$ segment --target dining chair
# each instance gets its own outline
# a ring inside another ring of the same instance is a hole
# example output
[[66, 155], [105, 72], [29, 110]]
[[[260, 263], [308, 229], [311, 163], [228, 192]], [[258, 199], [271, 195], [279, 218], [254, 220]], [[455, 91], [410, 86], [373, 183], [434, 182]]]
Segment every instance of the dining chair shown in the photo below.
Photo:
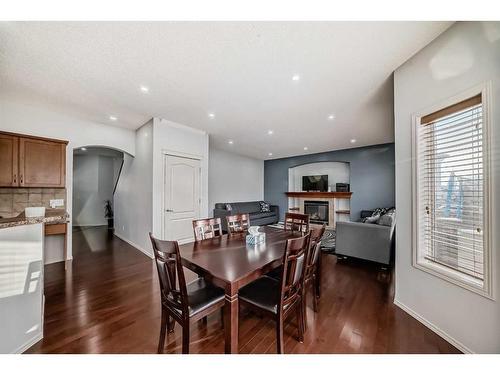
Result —
[[281, 278], [278, 280], [268, 276], [264, 276], [247, 285], [239, 290], [239, 300], [241, 304], [259, 312], [270, 316], [276, 321], [277, 347], [277, 352], [281, 354], [284, 352], [283, 328], [285, 319], [294, 312], [296, 313], [298, 332], [298, 341], [303, 343], [304, 328], [303, 309], [302, 305], [303, 287], [303, 282], [305, 274], [305, 261], [309, 244], [310, 236], [309, 233], [302, 237], [287, 240], [283, 257], [283, 265]]
[[182, 354], [189, 354], [190, 330], [190, 325], [195, 322], [222, 308], [224, 304], [224, 290], [206, 282], [204, 278], [199, 278], [190, 283], [186, 283], [178, 245], [177, 241], [165, 241], [154, 238], [150, 232], [149, 234], [152, 244], [159, 279], [161, 296], [161, 327], [158, 348], [158, 354], [163, 352], [166, 332], [170, 333], [174, 331], [174, 326], [176, 321], [182, 326]]
[[305, 214], [285, 212], [284, 230], [293, 232], [298, 231], [304, 233], [308, 232], [309, 228], [309, 219], [310, 221], [309, 215]]
[[320, 260], [321, 248], [321, 240], [326, 229], [326, 224], [324, 224], [320, 227], [313, 227], [310, 233], [310, 239], [309, 250], [306, 257], [306, 266], [304, 280], [303, 301], [304, 330], [307, 329], [307, 314], [306, 316], [307, 298], [308, 287], [312, 285], [313, 287], [313, 306], [314, 312], [317, 312], [320, 295], [321, 259]]
[[193, 220], [192, 222], [195, 239], [195, 241], [200, 241], [206, 239], [222, 236], [222, 232], [221, 219], [219, 218], [211, 218], [207, 219], [203, 219]]
[[237, 214], [229, 216], [226, 217], [227, 227], [230, 234], [241, 233], [246, 231], [250, 227], [250, 223], [249, 214]]

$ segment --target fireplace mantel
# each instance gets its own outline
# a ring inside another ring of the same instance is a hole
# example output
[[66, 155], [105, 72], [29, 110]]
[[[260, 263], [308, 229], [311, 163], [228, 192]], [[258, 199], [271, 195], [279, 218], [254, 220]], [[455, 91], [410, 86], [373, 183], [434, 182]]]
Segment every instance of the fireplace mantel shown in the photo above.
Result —
[[287, 192], [285, 193], [288, 197], [297, 198], [331, 198], [329, 199], [336, 198], [350, 198], [352, 194], [352, 192]]

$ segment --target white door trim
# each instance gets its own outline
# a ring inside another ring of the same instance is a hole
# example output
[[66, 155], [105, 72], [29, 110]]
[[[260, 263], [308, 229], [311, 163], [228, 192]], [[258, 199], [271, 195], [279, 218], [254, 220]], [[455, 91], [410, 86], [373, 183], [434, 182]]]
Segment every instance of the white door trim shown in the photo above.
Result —
[[168, 155], [173, 156], [186, 158], [198, 160], [202, 161], [204, 156], [200, 155], [187, 153], [173, 150], [166, 149], [162, 149], [162, 155]]
[[[200, 165], [204, 158], [200, 155], [192, 154], [171, 150], [164, 149], [161, 151], [162, 155], [162, 183], [161, 206], [161, 238], [165, 240], [165, 208], [165, 191], [166, 177], [165, 172], [166, 170], [167, 156], [172, 156], [190, 159], [196, 160], [200, 161]], [[202, 180], [203, 179], [199, 178], [199, 184], [200, 200], [199, 204], [201, 210], [203, 196], [201, 192], [202, 192]], [[201, 165], [199, 171], [201, 177], [202, 170]]]

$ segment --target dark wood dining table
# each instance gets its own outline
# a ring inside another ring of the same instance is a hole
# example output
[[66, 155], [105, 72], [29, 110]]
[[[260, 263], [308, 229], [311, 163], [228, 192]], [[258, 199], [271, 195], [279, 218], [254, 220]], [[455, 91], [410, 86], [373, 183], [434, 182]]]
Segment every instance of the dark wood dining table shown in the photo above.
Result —
[[238, 293], [239, 289], [275, 268], [281, 265], [287, 239], [299, 237], [300, 233], [294, 233], [281, 229], [265, 226], [259, 230], [266, 234], [266, 242], [256, 245], [246, 245], [246, 233], [229, 235], [224, 235], [210, 239], [184, 244], [179, 247], [183, 265], [209, 281], [225, 290], [224, 328], [225, 334], [225, 353], [238, 353], [238, 326], [239, 322]]

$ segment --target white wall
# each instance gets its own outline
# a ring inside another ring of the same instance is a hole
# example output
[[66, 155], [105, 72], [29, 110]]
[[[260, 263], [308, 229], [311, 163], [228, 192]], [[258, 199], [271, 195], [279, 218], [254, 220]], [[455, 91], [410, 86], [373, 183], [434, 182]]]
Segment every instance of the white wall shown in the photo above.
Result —
[[395, 302], [463, 350], [484, 353], [500, 353], [500, 301], [486, 298], [417, 269], [412, 266], [412, 209], [411, 127], [412, 114], [441, 102], [479, 84], [491, 81], [491, 145], [492, 153], [493, 193], [491, 209], [492, 216], [493, 241], [491, 248], [493, 255], [493, 289], [497, 298], [500, 287], [500, 233], [499, 226], [500, 200], [498, 187], [500, 183], [499, 151], [500, 147], [500, 111], [498, 107], [500, 100], [500, 23], [461, 22], [454, 25], [397, 70], [394, 75], [396, 186], [396, 206], [399, 213], [396, 234], [396, 289]]
[[120, 178], [118, 182], [114, 197], [115, 234], [119, 237], [128, 242], [150, 256], [152, 255], [152, 251], [148, 233], [152, 230], [153, 225], [152, 221], [153, 203], [153, 119], [140, 128], [135, 133], [135, 157], [124, 154], [124, 162]]
[[209, 164], [208, 191], [208, 215], [212, 216], [215, 203], [250, 201], [264, 200], [264, 161], [220, 150], [210, 147]]
[[107, 220], [104, 216], [104, 202], [109, 200], [113, 203], [114, 174], [114, 158], [100, 155], [74, 155], [73, 172], [74, 176], [73, 183], [73, 225], [88, 226], [107, 225]]
[[[72, 190], [73, 168], [73, 149], [91, 145], [108, 147], [127, 152], [131, 155], [135, 155], [135, 135], [133, 131], [107, 125], [80, 120], [66, 114], [53, 111], [27, 101], [13, 100], [0, 95], [0, 130], [30, 135], [60, 139], [69, 141], [66, 154], [66, 172], [67, 210], [70, 216], [70, 228], [72, 224]], [[72, 259], [72, 232], [68, 231], [68, 256]], [[62, 247], [59, 252], [62, 254]]]
[[154, 135], [153, 142], [153, 234], [161, 239], [162, 235], [163, 184], [164, 174], [163, 157], [164, 153], [170, 153], [182, 156], [195, 156], [201, 159], [201, 215], [205, 218], [208, 214], [208, 136], [205, 132], [163, 119], [154, 118], [153, 131]]

